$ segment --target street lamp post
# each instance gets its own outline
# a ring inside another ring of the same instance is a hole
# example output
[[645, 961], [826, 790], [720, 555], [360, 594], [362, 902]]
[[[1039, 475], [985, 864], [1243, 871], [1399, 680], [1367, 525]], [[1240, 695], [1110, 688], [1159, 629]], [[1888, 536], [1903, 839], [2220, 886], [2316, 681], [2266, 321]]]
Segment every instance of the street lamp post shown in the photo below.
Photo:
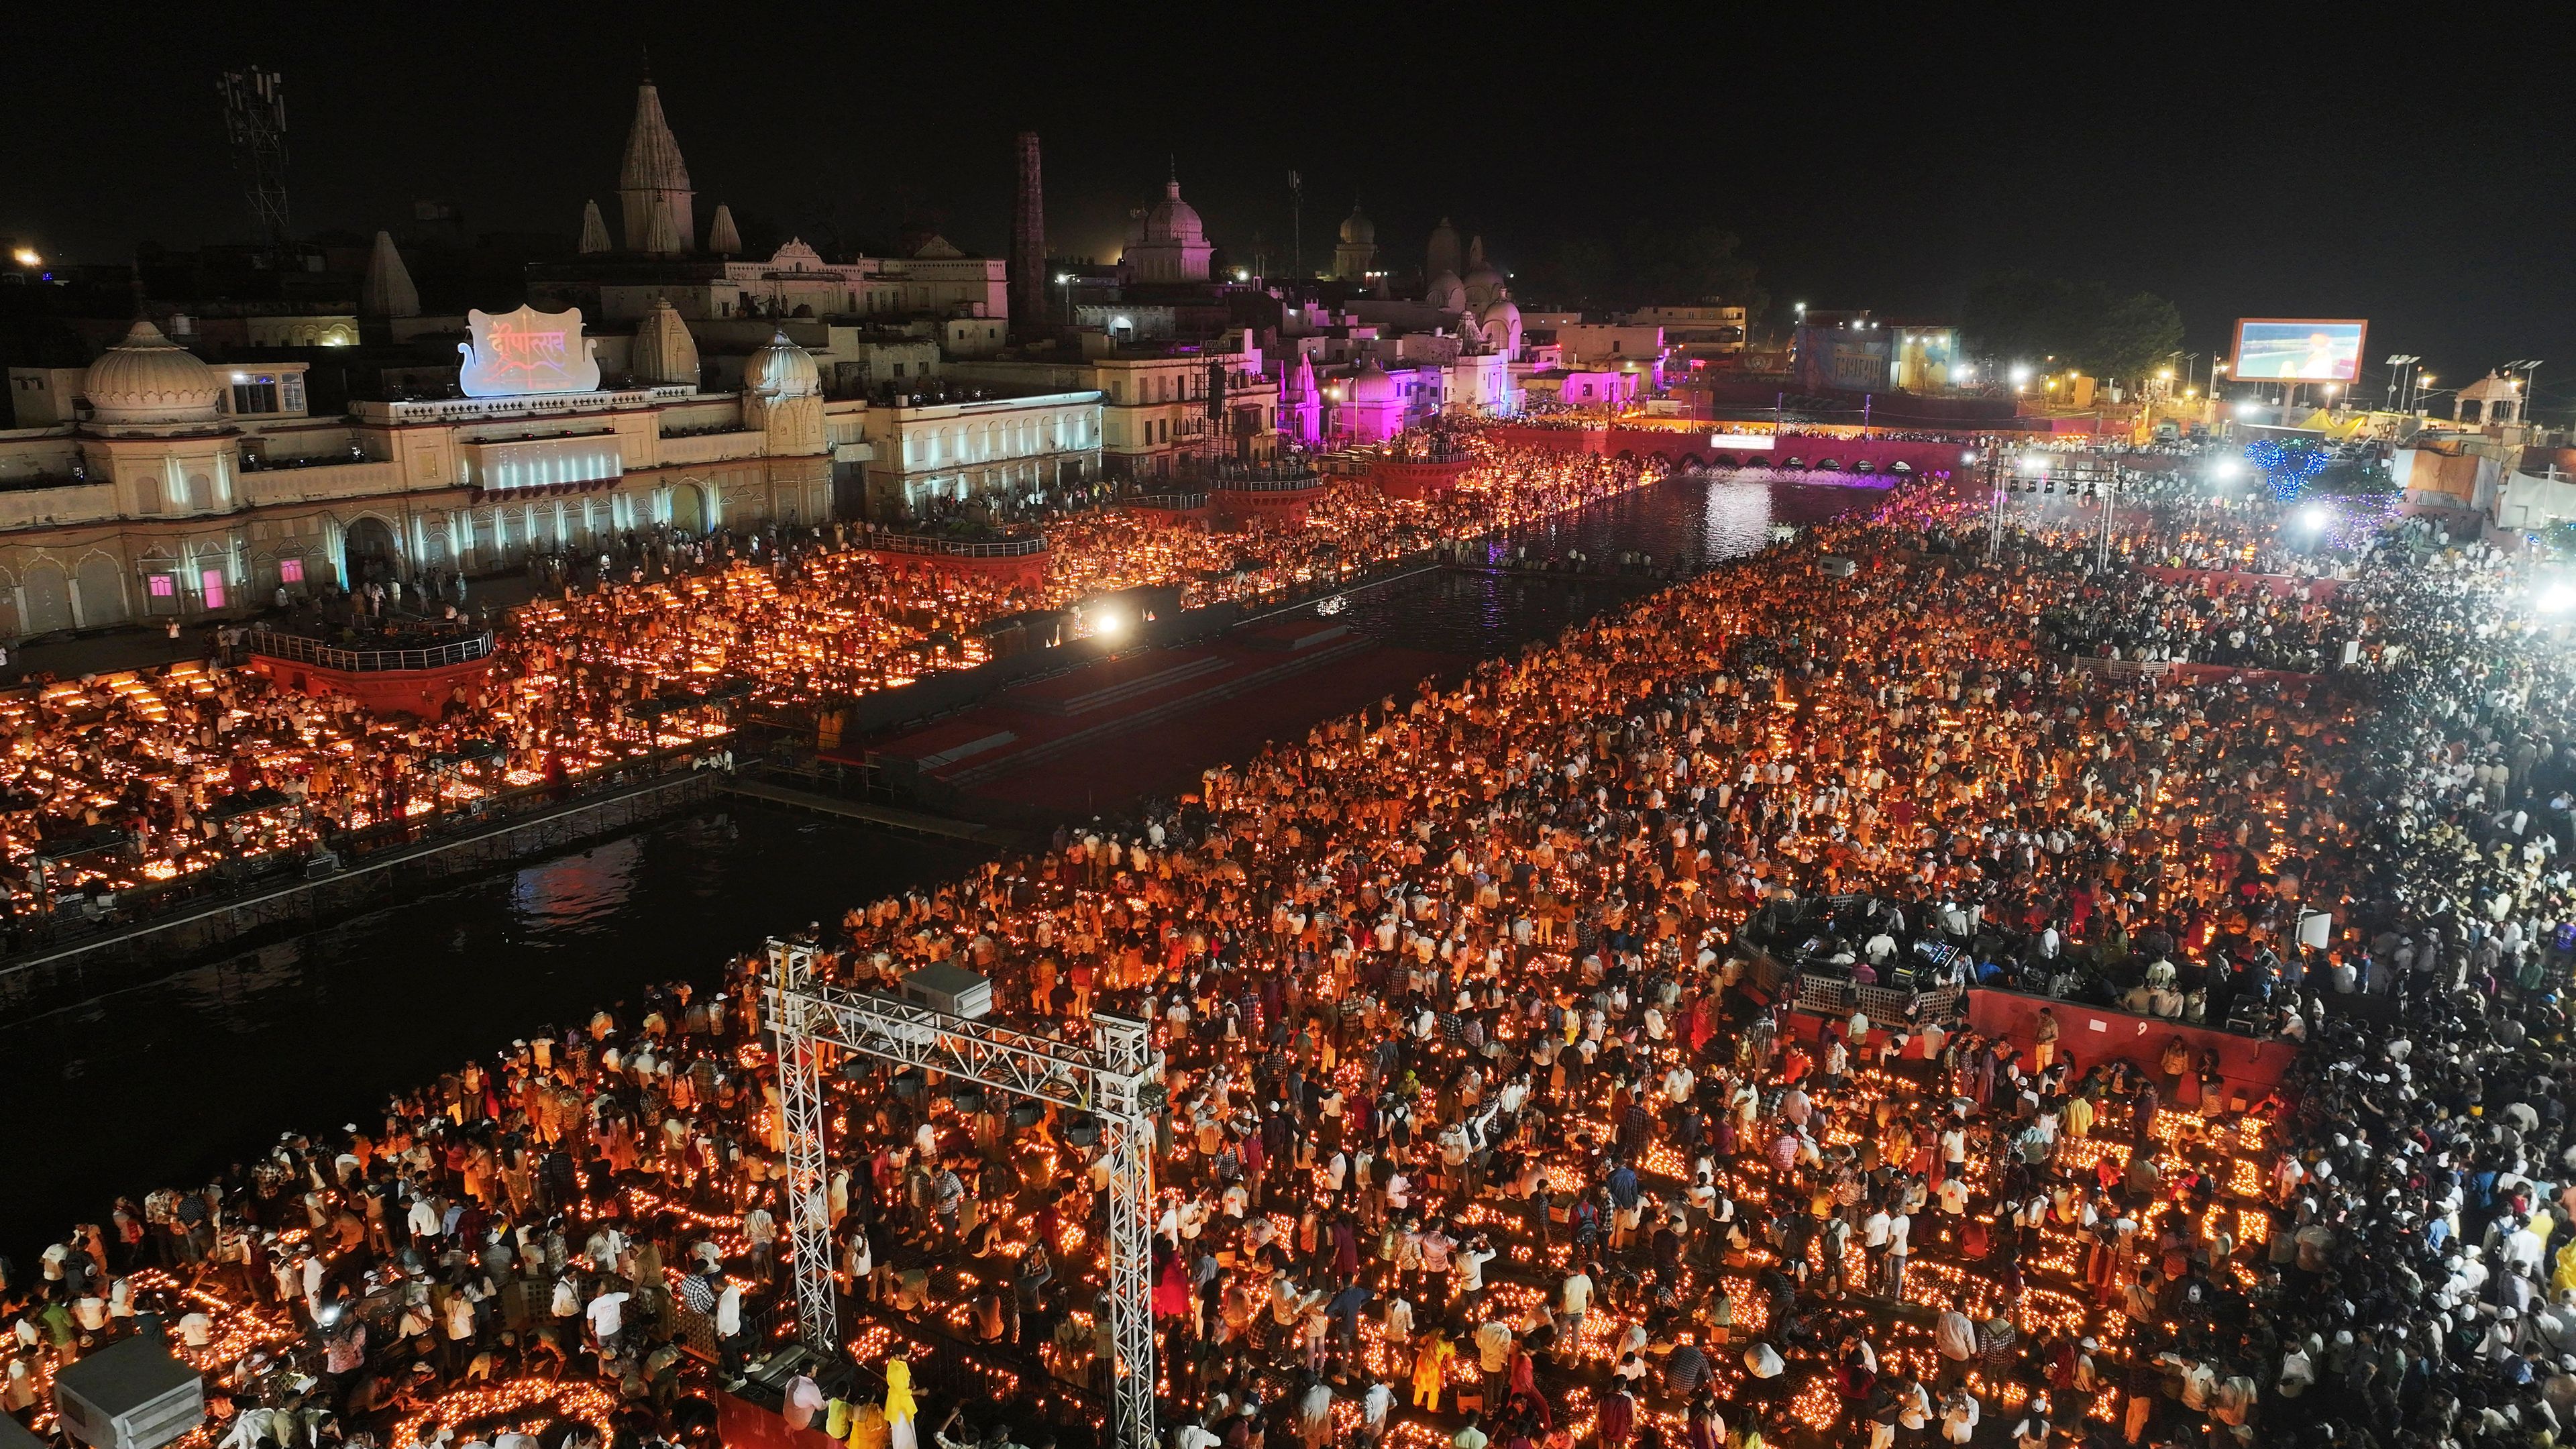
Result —
[[2103, 487], [2102, 519], [2096, 573], [2107, 572], [2113, 525], [2121, 476], [2121, 466], [2114, 460], [2109, 466], [2108, 477]]
[[2414, 355], [2392, 354], [2385, 360], [2390, 370], [2387, 392], [2386, 407], [2394, 412], [2402, 378], [2408, 367], [2421, 359]]
[[1986, 461], [1986, 468], [1989, 491], [1989, 536], [1986, 559], [1991, 563], [1998, 557], [2002, 529], [2003, 487], [2000, 460], [2003, 449], [1997, 445], [1988, 447]]

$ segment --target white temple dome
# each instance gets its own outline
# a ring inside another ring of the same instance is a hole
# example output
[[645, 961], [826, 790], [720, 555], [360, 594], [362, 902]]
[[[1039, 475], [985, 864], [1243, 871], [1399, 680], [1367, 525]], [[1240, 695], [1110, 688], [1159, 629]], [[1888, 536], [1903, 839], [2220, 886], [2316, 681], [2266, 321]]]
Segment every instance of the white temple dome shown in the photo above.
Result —
[[1433, 277], [1427, 287], [1424, 299], [1426, 305], [1443, 312], [1455, 312], [1463, 309], [1466, 304], [1465, 286], [1454, 272], [1442, 271]]
[[1354, 212], [1340, 224], [1339, 239], [1343, 244], [1358, 245], [1373, 244], [1375, 239], [1375, 223], [1355, 204]]
[[157, 424], [213, 422], [218, 419], [226, 385], [207, 364], [163, 335], [148, 319], [137, 319], [125, 338], [89, 366], [82, 387], [96, 422], [114, 424]]
[[1354, 376], [1351, 385], [1351, 400], [1354, 404], [1391, 403], [1396, 400], [1396, 386], [1393, 379], [1372, 359], [1365, 363]]
[[1142, 239], [1149, 243], [1180, 243], [1193, 246], [1205, 243], [1203, 224], [1198, 213], [1181, 198], [1178, 180], [1167, 181], [1165, 196], [1145, 215]]
[[749, 355], [744, 368], [743, 383], [745, 390], [781, 396], [807, 395], [820, 392], [819, 368], [810, 353], [792, 342], [783, 330], [775, 332], [772, 340]]

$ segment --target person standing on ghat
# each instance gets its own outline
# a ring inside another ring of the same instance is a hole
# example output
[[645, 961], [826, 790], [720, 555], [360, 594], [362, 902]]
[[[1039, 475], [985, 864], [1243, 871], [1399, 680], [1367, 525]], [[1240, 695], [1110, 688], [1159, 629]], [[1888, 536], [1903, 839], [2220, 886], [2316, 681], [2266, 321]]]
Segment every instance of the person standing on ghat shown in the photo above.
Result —
[[[2505, 810], [2505, 791], [2565, 789], [2557, 744], [2516, 784], [2512, 752], [2576, 693], [2566, 662], [2512, 619], [2503, 562], [2466, 551], [2435, 571], [2366, 561], [2325, 620], [2367, 645], [2353, 679], [2118, 677], [2048, 656], [2031, 621], [2094, 587], [2086, 541], [2026, 532], [1985, 569], [1974, 516], [1927, 491], [1357, 717], [1208, 776], [1197, 797], [851, 914], [817, 939], [826, 980], [867, 988], [934, 960], [982, 964], [1004, 1019], [1071, 1036], [1089, 1005], [1151, 1021], [1171, 1116], [1156, 1132], [1155, 1307], [1176, 1415], [1227, 1446], [1408, 1424], [1494, 1442], [2015, 1442], [2080, 1426], [2135, 1442], [2354, 1441], [2371, 1422], [2446, 1447], [2523, 1442], [2549, 1424], [2576, 1293], [2555, 1283], [2565, 1198], [2563, 943], [2568, 881], [2548, 847], [2565, 813]], [[736, 1325], [775, 1320], [777, 1111], [754, 1018], [674, 987], [472, 1065], [391, 1104], [380, 1130], [285, 1140], [258, 1162], [141, 1206], [168, 1266], [114, 1268], [104, 1231], [75, 1234], [9, 1294], [31, 1380], [118, 1334], [86, 1301], [165, 1306], [190, 1283], [223, 1309], [178, 1332], [262, 1402], [282, 1392], [217, 1325], [252, 1321], [243, 1248], [302, 1262], [286, 1335], [325, 1365], [335, 1434], [466, 1409], [467, 1385], [555, 1374], [560, 1404], [656, 1422], [660, 1352], [737, 1294]], [[835, 1076], [834, 1242], [867, 1242], [852, 1311], [944, 1364], [1014, 1373], [1011, 1415], [1070, 1434], [1082, 1409], [1045, 1386], [1107, 1383], [1098, 1251], [1107, 1169], [1088, 1124], [893, 1075]], [[2177, 1025], [2091, 1050], [1910, 1018], [1805, 1017], [1745, 965], [1753, 948], [1855, 966], [1883, 933], [1889, 972], [2108, 1008], [2142, 993]], [[2242, 1100], [2206, 1047], [2170, 1054], [2192, 1016], [2310, 1042], [2283, 1094]], [[2379, 931], [2423, 940], [2381, 1026], [2329, 1006], [2317, 956], [2373, 954]], [[2265, 524], [2237, 515], [2150, 526], [2124, 540], [2136, 559]], [[2337, 903], [2327, 947], [2298, 939], [2295, 899]], [[911, 1389], [858, 1407], [912, 1434]], [[1874, 561], [1842, 581], [1814, 567], [1828, 548]], [[2540, 974], [2506, 970], [2504, 922]], [[758, 968], [741, 961], [724, 995], [749, 1002]]]
[[[377, 715], [346, 695], [303, 696], [253, 668], [189, 663], [149, 675], [91, 675], [74, 682], [39, 674], [19, 698], [0, 698], [0, 731], [16, 741], [1, 757], [0, 865], [0, 935], [37, 930], [46, 903], [93, 891], [126, 895], [242, 859], [425, 828], [439, 811], [469, 811], [507, 790], [543, 781], [568, 794], [585, 776], [723, 734], [722, 701], [671, 711], [668, 704], [703, 699], [716, 673], [762, 707], [820, 719], [845, 702], [931, 670], [982, 663], [981, 624], [1142, 582], [1174, 583], [1193, 605], [1281, 592], [1316, 574], [1391, 562], [1424, 548], [1542, 518], [1658, 481], [1666, 465], [1541, 452], [1486, 441], [1460, 489], [1428, 503], [1386, 499], [1358, 480], [1334, 480], [1303, 526], [1225, 535], [1207, 527], [1162, 528], [1117, 508], [1048, 516], [1048, 576], [1015, 586], [891, 565], [845, 529], [788, 525], [688, 544], [651, 532], [610, 539], [594, 562], [536, 552], [529, 564], [549, 593], [511, 612], [494, 632], [488, 670], [427, 719]], [[405, 611], [402, 580], [383, 578], [310, 599], [275, 624], [316, 644], [384, 652], [462, 647], [485, 632], [445, 616], [463, 601], [461, 578], [434, 610]], [[38, 844], [102, 826], [118, 828], [135, 844], [134, 861], [99, 852], [35, 870]]]

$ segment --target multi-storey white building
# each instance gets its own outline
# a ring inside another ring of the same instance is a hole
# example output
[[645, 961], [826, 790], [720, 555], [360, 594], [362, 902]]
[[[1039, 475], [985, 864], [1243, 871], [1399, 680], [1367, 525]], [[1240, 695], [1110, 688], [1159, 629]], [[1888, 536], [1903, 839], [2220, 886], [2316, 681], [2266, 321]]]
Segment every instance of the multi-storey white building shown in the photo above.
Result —
[[993, 494], [1024, 496], [1049, 493], [1099, 476], [1101, 448], [1101, 408], [1098, 394], [1086, 389], [1018, 396], [913, 402], [905, 405], [871, 407], [863, 414], [862, 433], [868, 447], [866, 512], [874, 520], [921, 514], [937, 504]]
[[951, 378], [982, 381], [1030, 392], [1079, 391], [1091, 394], [1100, 413], [1099, 464], [1109, 475], [1126, 478], [1167, 477], [1181, 458], [1252, 459], [1272, 457], [1279, 442], [1280, 383], [1263, 373], [1260, 351], [1242, 346], [1115, 348], [1095, 336], [1096, 354], [1077, 361], [1015, 360], [951, 361], [946, 370]]
[[[228, 612], [266, 603], [274, 590], [353, 584], [371, 573], [503, 569], [532, 549], [578, 548], [615, 531], [666, 524], [694, 535], [717, 526], [821, 521], [830, 513], [832, 460], [864, 461], [865, 442], [830, 440], [817, 366], [805, 351], [780, 336], [745, 359], [738, 391], [703, 392], [690, 380], [604, 388], [578, 318], [521, 311], [493, 319], [478, 314], [466, 398], [357, 402], [340, 418], [309, 414], [299, 364], [217, 369], [142, 322], [87, 369], [10, 369], [20, 418], [38, 425], [0, 432], [0, 638], [117, 624], [149, 616]], [[699, 366], [686, 329], [662, 322], [620, 342], [636, 372], [695, 378]], [[534, 347], [551, 364], [592, 362], [587, 377], [526, 375], [475, 385], [477, 370], [512, 347]]]

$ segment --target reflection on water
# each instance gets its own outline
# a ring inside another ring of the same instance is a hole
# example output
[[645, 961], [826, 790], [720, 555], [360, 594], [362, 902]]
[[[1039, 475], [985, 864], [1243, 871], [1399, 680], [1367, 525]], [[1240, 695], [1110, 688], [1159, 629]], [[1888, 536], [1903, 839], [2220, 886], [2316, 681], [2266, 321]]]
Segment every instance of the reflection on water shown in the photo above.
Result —
[[[33, 1018], [0, 1023], [0, 1055], [12, 1093], [1, 1126], [0, 1246], [25, 1263], [44, 1238], [103, 1214], [116, 1195], [193, 1182], [262, 1150], [274, 1131], [358, 1122], [393, 1092], [423, 1086], [472, 1055], [588, 1014], [655, 980], [710, 978], [723, 960], [763, 938], [916, 882], [949, 877], [973, 856], [962, 850], [752, 808], [663, 825], [499, 877], [467, 883], [285, 942], [247, 949], [176, 977]], [[1632, 551], [1697, 569], [1759, 550], [1773, 522], [1808, 523], [1878, 501], [1878, 490], [1763, 482], [1744, 474], [1685, 477], [1528, 530], [1515, 540], [1543, 558], [1578, 551], [1601, 561]], [[1341, 618], [1396, 645], [1467, 655], [1500, 653], [1657, 586], [1646, 578], [1566, 580], [1448, 570], [1431, 586], [1355, 600]]]
[[[1805, 525], [1880, 503], [1883, 489], [1786, 482], [1765, 469], [1688, 475], [1517, 532], [1488, 549], [1488, 561], [1499, 568], [1523, 548], [1534, 559], [1565, 559], [1574, 553], [1606, 565], [1625, 553], [1644, 554], [1658, 572], [1674, 564], [1693, 572], [1760, 551], [1774, 522]], [[1452, 570], [1425, 586], [1372, 593], [1352, 600], [1337, 620], [1394, 645], [1482, 657], [1555, 634], [1620, 602], [1662, 586], [1656, 579], [1636, 576], [1573, 580]]]
[[513, 879], [512, 908], [523, 919], [542, 924], [534, 939], [549, 946], [567, 945], [615, 925], [614, 916], [629, 899], [644, 852], [644, 837], [636, 836], [605, 843], [589, 851], [522, 870]]
[[194, 1181], [261, 1150], [276, 1130], [333, 1128], [376, 1111], [387, 1094], [420, 1086], [474, 1054], [579, 1018], [653, 980], [710, 979], [731, 953], [755, 948], [765, 934], [837, 914], [858, 900], [959, 871], [973, 853], [750, 807], [666, 824], [504, 875], [458, 886], [291, 940], [248, 949], [180, 975], [47, 1014], [0, 1023], [0, 1060], [9, 1063], [10, 1109], [1, 1113], [0, 1248], [24, 1264], [44, 1238], [103, 1213], [117, 1194]]

